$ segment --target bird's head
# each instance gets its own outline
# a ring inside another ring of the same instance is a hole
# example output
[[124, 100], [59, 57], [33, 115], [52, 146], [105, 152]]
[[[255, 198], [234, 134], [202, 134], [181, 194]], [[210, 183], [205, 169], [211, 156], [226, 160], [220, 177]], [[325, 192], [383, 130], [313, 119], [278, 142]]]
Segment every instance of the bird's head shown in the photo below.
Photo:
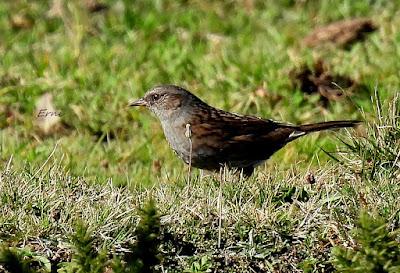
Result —
[[161, 121], [168, 118], [181, 114], [182, 110], [186, 111], [190, 110], [190, 105], [195, 102], [200, 100], [195, 96], [191, 93], [183, 88], [173, 85], [160, 85], [162, 86], [157, 86], [147, 91], [143, 97], [137, 100], [133, 100], [129, 102], [129, 106], [145, 106], [155, 114]]

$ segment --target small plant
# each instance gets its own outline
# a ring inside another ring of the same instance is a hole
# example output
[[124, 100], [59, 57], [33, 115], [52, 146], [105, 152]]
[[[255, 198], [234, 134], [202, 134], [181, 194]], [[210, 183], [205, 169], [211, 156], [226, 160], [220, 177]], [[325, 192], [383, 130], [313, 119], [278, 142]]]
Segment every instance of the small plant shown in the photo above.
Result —
[[183, 272], [188, 273], [200, 273], [211, 272], [211, 269], [212, 263], [209, 257], [207, 256], [203, 256], [198, 260], [193, 261], [189, 269], [187, 269]]
[[296, 199], [301, 202], [305, 202], [309, 199], [309, 195], [307, 191], [303, 188], [297, 188], [293, 186], [291, 187], [284, 187], [281, 189], [279, 191], [273, 198], [273, 202], [275, 202], [280, 205], [284, 203], [292, 203], [294, 199]]
[[22, 273], [45, 272], [51, 272], [51, 267], [50, 263], [48, 259], [33, 252], [26, 248], [21, 248], [11, 247], [4, 245], [0, 248], [0, 265], [4, 266], [7, 271], [11, 273]]
[[137, 240], [131, 248], [131, 253], [126, 254], [122, 262], [117, 256], [114, 260], [113, 266], [112, 266], [115, 273], [129, 272], [134, 273], [149, 273], [154, 272], [154, 267], [159, 264], [161, 260], [159, 252], [160, 238], [160, 218], [158, 214], [153, 200], [151, 198], [150, 201], [143, 206], [143, 208], [139, 209], [140, 221], [135, 232]]
[[88, 227], [87, 225], [81, 222], [77, 222], [75, 233], [71, 237], [71, 242], [73, 250], [72, 258], [70, 263], [67, 263], [62, 272], [87, 273], [103, 273], [106, 265], [107, 259], [107, 255], [105, 250], [97, 251], [95, 245], [95, 239], [92, 235], [92, 231]]
[[336, 269], [340, 272], [361, 272], [365, 273], [388, 272], [392, 273], [396, 272], [400, 272], [400, 244], [396, 241], [396, 237], [399, 233], [399, 230], [391, 232], [387, 231], [387, 225], [383, 219], [379, 217], [374, 218], [365, 212], [361, 212], [357, 226], [353, 231], [356, 242], [359, 245], [354, 249], [349, 249], [342, 247], [334, 247], [332, 251], [333, 259], [333, 263]]

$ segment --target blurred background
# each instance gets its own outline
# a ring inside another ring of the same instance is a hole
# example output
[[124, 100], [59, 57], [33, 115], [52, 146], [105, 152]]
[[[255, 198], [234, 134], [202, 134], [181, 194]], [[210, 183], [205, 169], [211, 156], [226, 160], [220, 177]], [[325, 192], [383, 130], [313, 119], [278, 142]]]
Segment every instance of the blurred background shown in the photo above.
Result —
[[[170, 83], [185, 87], [210, 104], [226, 110], [294, 123], [304, 123], [338, 119], [367, 118], [372, 108], [370, 97], [378, 89], [381, 99], [392, 98], [399, 88], [400, 54], [400, 18], [398, 1], [360, 0], [355, 1], [311, 0], [259, 1], [255, 0], [217, 1], [133, 1], [79, 0], [27, 1], [16, 0], [0, 2], [0, 162], [27, 169], [40, 166], [49, 158], [50, 165], [97, 182], [105, 182], [110, 176], [116, 184], [137, 183], [151, 184], [157, 177], [180, 177], [185, 167], [169, 149], [157, 120], [146, 109], [129, 109], [126, 104], [130, 98], [137, 98], [154, 85]], [[284, 169], [296, 162], [305, 167], [315, 164], [324, 164], [330, 159], [321, 150], [333, 151], [339, 142], [336, 137], [326, 133], [308, 137], [297, 141], [275, 155], [269, 163], [259, 169], [266, 171], [272, 166]]]

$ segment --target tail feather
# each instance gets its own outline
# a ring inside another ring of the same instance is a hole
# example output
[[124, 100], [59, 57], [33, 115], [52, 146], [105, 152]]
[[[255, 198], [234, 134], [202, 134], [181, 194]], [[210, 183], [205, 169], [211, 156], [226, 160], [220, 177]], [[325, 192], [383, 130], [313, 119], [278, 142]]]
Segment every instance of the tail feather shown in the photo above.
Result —
[[344, 120], [342, 121], [333, 121], [325, 122], [310, 124], [302, 125], [298, 126], [298, 131], [307, 133], [312, 132], [320, 131], [323, 130], [336, 129], [341, 128], [354, 127], [361, 123], [361, 121], [355, 120]]

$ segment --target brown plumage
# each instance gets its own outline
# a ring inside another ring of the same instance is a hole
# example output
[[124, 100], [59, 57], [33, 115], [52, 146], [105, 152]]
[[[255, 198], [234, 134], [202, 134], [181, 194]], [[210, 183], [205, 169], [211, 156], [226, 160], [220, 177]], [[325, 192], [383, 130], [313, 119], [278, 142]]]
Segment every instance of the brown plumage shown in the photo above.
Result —
[[[354, 127], [359, 121], [334, 121], [303, 125], [297, 126], [251, 116], [244, 116], [217, 109], [208, 105], [186, 90], [180, 87], [171, 85], [166, 85], [153, 88], [141, 99], [130, 103], [131, 106], [146, 106], [159, 118], [167, 140], [174, 151], [187, 163], [191, 160], [192, 166], [202, 169], [211, 170], [218, 170], [225, 165], [229, 168], [239, 169], [247, 176], [251, 175], [255, 167], [267, 159], [274, 153], [289, 142], [309, 133], [323, 130], [350, 127]], [[190, 140], [187, 136], [188, 125], [191, 135]]]

